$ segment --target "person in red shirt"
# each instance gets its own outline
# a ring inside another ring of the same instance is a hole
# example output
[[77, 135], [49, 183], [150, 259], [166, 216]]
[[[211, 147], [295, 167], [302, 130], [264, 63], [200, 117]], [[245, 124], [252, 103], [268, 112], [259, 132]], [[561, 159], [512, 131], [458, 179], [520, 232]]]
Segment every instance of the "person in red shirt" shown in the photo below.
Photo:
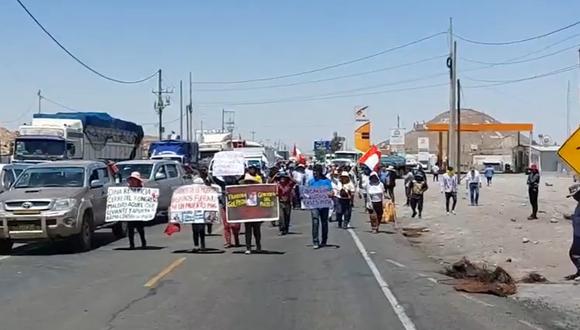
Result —
[[276, 175], [275, 179], [277, 183], [278, 189], [278, 193], [280, 209], [281, 212], [279, 222], [278, 220], [279, 225], [280, 235], [286, 235], [289, 233], [290, 219], [291, 219], [292, 201], [294, 192], [294, 188], [296, 184], [288, 175], [285, 171], [281, 171]]

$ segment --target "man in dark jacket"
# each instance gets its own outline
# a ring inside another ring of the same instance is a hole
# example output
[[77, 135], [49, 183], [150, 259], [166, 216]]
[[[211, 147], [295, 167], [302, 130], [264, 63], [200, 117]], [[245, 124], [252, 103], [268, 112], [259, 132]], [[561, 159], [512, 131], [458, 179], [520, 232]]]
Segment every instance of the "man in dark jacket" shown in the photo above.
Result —
[[528, 218], [528, 220], [533, 220], [537, 219], [538, 205], [538, 199], [540, 179], [540, 174], [538, 168], [536, 164], [532, 164], [528, 172], [528, 176], [527, 181], [529, 196], [530, 203], [532, 207], [532, 214]]
[[580, 279], [580, 184], [573, 184], [569, 189], [570, 194], [566, 197], [572, 197], [578, 202], [573, 215], [572, 214], [573, 235], [573, 239], [571, 247], [569, 251], [569, 255], [572, 262], [576, 268], [576, 273], [565, 277], [566, 280], [575, 280]]

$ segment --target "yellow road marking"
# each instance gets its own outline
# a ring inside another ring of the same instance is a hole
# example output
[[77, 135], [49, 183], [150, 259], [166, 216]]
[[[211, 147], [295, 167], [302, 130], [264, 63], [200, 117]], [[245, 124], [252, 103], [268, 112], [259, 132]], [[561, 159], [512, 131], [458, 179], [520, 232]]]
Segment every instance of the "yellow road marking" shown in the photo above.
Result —
[[166, 267], [160, 272], [149, 280], [144, 286], [144, 287], [149, 288], [155, 288], [163, 277], [167, 276], [169, 274], [182, 264], [186, 259], [187, 258], [183, 257], [173, 261], [173, 262]]

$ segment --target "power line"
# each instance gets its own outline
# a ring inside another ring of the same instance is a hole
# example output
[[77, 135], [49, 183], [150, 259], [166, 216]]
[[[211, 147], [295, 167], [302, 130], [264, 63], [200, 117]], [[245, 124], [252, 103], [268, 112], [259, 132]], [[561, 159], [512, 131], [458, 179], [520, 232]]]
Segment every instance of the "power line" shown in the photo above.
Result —
[[[335, 91], [327, 93], [321, 94], [310, 95], [300, 96], [295, 96], [281, 99], [279, 100], [298, 99], [307, 99], [324, 97], [356, 92], [375, 89], [377, 88], [402, 84], [424, 80], [426, 80], [445, 75], [447, 75], [447, 72], [439, 72], [437, 73], [423, 76], [415, 78], [396, 81], [392, 82], [369, 86], [352, 89]], [[222, 102], [215, 102], [211, 103], [202, 103], [199, 105], [208, 105], [212, 104], [214, 105], [225, 104]], [[229, 103], [225, 103], [226, 104], [230, 105]]]
[[78, 63], [90, 71], [104, 79], [118, 83], [125, 84], [135, 84], [144, 82], [152, 78], [157, 75], [160, 71], [157, 71], [150, 75], [142, 79], [136, 80], [124, 80], [116, 79], [101, 73], [87, 64], [81, 60], [71, 52], [62, 44], [44, 27], [20, 0], [16, 0], [19, 4], [26, 12], [29, 16], [44, 32], [47, 35], [66, 53], [71, 57]]
[[454, 36], [461, 40], [474, 44], [492, 46], [499, 46], [517, 44], [525, 42], [543, 38], [560, 32], [571, 28], [576, 26], [580, 24], [580, 21], [576, 21], [576, 22], [549, 32], [542, 34], [522, 39], [502, 42], [488, 42], [475, 40], [464, 37], [460, 35], [454, 34]]
[[371, 92], [337, 95], [325, 97], [303, 98], [294, 98], [271, 100], [259, 101], [255, 101], [232, 103], [203, 103], [199, 105], [203, 105], [201, 106], [214, 105], [234, 106], [255, 105], [273, 104], [280, 103], [286, 103], [305, 102], [325, 100], [363, 96], [375, 95], [392, 93], [409, 91], [426, 89], [443, 86], [447, 86], [449, 83], [437, 83], [439, 84], [434, 84], [412, 87], [406, 88], [394, 89]]
[[361, 76], [387, 71], [410, 66], [419, 64], [439, 59], [445, 58], [449, 55], [445, 54], [443, 55], [435, 56], [411, 62], [409, 62], [393, 66], [385, 67], [372, 70], [337, 76], [326, 78], [313, 80], [303, 81], [292, 83], [271, 85], [263, 86], [240, 88], [231, 88], [209, 89], [196, 89], [196, 91], [201, 92], [213, 92], [236, 91], [254, 90], [267, 89], [296, 86], [301, 85], [311, 84], [342, 79]]
[[571, 65], [571, 66], [560, 68], [549, 72], [538, 74], [531, 76], [521, 78], [508, 80], [494, 80], [476, 79], [464, 76], [465, 79], [471, 81], [487, 83], [487, 84], [467, 86], [464, 88], [483, 88], [492, 86], [496, 86], [509, 84], [521, 82], [538, 79], [567, 72], [577, 69], [579, 65]]
[[494, 66], [509, 65], [525, 63], [535, 61], [562, 53], [571, 49], [577, 49], [580, 45], [580, 43], [572, 46], [550, 53], [540, 56], [523, 60], [517, 60], [498, 62], [488, 62], [477, 60], [466, 58], [460, 58], [464, 61], [474, 63], [486, 65], [490, 66]]
[[226, 81], [199, 81], [193, 83], [195, 84], [239, 84], [255, 82], [276, 80], [281, 79], [305, 75], [328, 70], [347, 65], [363, 61], [401, 49], [426, 41], [447, 33], [447, 32], [442, 31], [407, 43], [387, 49], [380, 51], [376, 53], [361, 57], [346, 61], [309, 70], [287, 74], [274, 76], [242, 80]]
[[81, 111], [67, 106], [55, 101], [48, 98], [43, 95], [40, 95], [41, 99], [47, 101], [52, 104], [60, 107], [68, 111], [73, 112], [83, 112]]

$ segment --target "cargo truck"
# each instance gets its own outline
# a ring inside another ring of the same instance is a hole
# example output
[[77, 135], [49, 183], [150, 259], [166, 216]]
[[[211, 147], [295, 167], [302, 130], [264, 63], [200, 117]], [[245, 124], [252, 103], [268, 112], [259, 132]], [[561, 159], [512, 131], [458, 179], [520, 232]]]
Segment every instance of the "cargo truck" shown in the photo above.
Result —
[[142, 127], [134, 123], [114, 118], [107, 113], [93, 112], [69, 112], [52, 114], [46, 113], [34, 114], [31, 124], [20, 126], [12, 150], [11, 163], [36, 163], [59, 160], [107, 160], [118, 161], [142, 158], [141, 143], [144, 135]]

